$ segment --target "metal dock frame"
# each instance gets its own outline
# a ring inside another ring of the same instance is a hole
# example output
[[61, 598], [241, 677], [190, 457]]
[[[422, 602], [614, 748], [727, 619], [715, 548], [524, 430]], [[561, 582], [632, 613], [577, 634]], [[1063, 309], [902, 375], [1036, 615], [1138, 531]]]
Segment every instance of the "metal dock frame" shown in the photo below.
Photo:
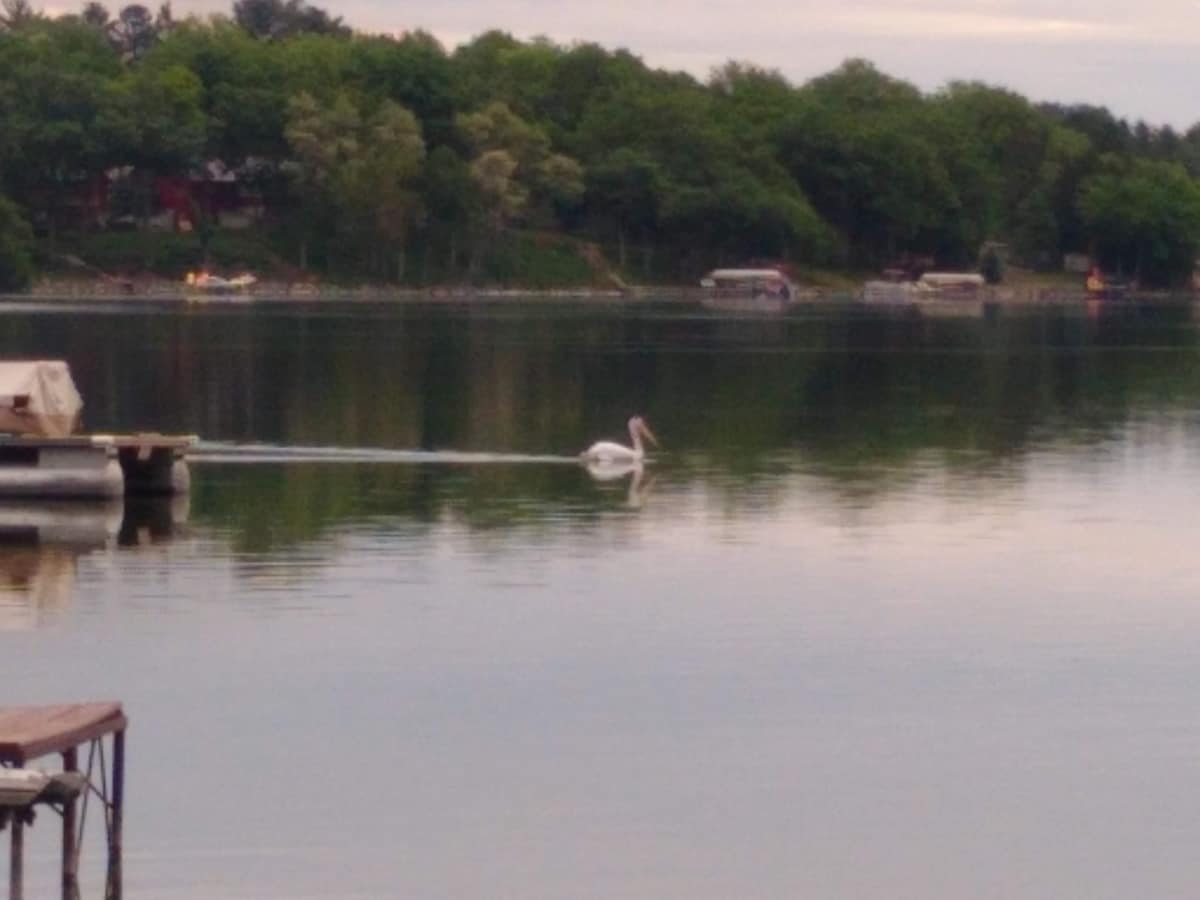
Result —
[[[128, 724], [120, 703], [88, 703], [80, 704], [0, 708], [0, 765], [18, 767], [51, 754], [60, 754], [64, 773], [81, 773], [86, 779], [81, 798], [70, 794], [57, 804], [62, 817], [61, 891], [63, 900], [79, 900], [79, 857], [89, 800], [94, 797], [102, 806], [106, 830], [107, 858], [104, 900], [121, 900], [123, 892], [122, 869], [122, 830], [124, 810], [125, 732]], [[24, 827], [29, 808], [6, 810], [10, 832], [9, 900], [24, 900]], [[87, 747], [86, 767], [80, 769], [80, 749]]]

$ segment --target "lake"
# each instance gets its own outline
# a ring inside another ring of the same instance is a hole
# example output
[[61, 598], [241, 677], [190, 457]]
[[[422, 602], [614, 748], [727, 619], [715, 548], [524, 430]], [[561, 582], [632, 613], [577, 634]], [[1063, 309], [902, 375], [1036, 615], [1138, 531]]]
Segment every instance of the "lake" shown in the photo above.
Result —
[[[946, 319], [842, 304], [803, 307], [780, 316], [721, 313], [683, 305], [543, 302], [202, 306], [28, 304], [0, 306], [0, 356], [67, 358], [84, 398], [89, 431], [147, 429], [200, 434], [211, 456], [194, 462], [191, 498], [168, 505], [0, 510], [0, 515], [66, 517], [68, 538], [36, 547], [0, 547], [0, 670], [5, 704], [121, 699], [129, 715], [125, 895], [136, 900], [359, 900], [363, 898], [1179, 898], [1195, 896], [1195, 839], [1200, 830], [1200, 578], [1193, 525], [1200, 500], [1200, 329], [1189, 304], [1010, 308]], [[641, 473], [598, 479], [570, 458], [597, 438], [625, 439], [624, 421], [643, 413], [663, 444]], [[30, 831], [29, 896], [52, 896], [58, 824], [48, 815]]]

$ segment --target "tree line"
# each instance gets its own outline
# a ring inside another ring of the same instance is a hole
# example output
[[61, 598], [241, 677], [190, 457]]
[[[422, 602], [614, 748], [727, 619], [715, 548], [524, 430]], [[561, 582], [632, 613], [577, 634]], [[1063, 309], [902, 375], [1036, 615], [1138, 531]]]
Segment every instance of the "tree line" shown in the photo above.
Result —
[[[81, 228], [77, 210], [82, 189], [107, 173], [109, 213], [144, 224], [153, 208], [156, 179], [191, 175], [217, 159], [263, 202], [262, 230], [279, 257], [302, 269], [342, 277], [413, 283], [457, 282], [488, 277], [498, 254], [509, 253], [510, 275], [520, 281], [520, 241], [592, 247], [629, 281], [688, 280], [714, 266], [772, 259], [807, 267], [872, 271], [905, 259], [933, 259], [940, 266], [974, 266], [983, 246], [1001, 242], [1021, 265], [1053, 270], [1068, 252], [1088, 254], [1108, 270], [1147, 285], [1175, 284], [1190, 275], [1200, 238], [1200, 125], [1185, 132], [1122, 120], [1101, 106], [1035, 104], [1010, 90], [959, 81], [928, 94], [857, 59], [801, 85], [755, 65], [731, 61], [703, 79], [653, 68], [628, 51], [516, 38], [491, 30], [450, 52], [429, 34], [365, 35], [304, 0], [236, 0], [229, 15], [177, 20], [170, 8], [129, 5], [114, 14], [92, 1], [78, 13], [47, 18], [23, 0], [0, 0], [0, 281], [12, 287], [29, 279], [40, 256]], [[195, 210], [201, 240], [214, 228], [205, 208]]]

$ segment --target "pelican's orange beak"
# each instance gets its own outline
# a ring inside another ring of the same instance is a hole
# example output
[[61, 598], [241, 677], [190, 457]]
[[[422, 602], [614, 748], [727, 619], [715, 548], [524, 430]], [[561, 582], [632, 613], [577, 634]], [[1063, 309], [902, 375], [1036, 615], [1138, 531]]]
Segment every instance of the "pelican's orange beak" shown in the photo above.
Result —
[[655, 447], [661, 447], [657, 439], [653, 433], [645, 423], [643, 420], [639, 424], [639, 429], [643, 437], [651, 443]]

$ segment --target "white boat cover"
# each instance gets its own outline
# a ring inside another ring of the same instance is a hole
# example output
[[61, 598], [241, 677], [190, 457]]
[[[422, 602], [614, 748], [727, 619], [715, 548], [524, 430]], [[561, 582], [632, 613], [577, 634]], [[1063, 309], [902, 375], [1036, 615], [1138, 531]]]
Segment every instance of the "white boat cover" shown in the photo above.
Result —
[[0, 362], [0, 432], [51, 437], [67, 437], [78, 427], [83, 403], [72, 379], [68, 365], [63, 361], [44, 360], [40, 361], [14, 361]]

